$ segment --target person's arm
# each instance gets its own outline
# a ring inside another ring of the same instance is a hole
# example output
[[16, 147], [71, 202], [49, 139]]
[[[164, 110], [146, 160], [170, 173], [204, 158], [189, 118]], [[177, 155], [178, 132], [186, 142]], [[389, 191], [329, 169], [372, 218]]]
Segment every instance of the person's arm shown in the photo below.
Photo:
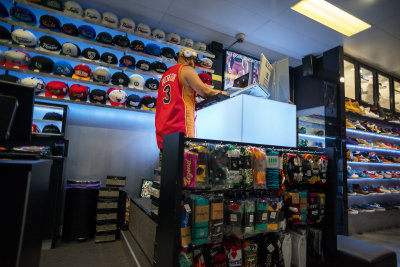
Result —
[[213, 96], [219, 93], [226, 94], [225, 92], [218, 90], [213, 89], [202, 82], [194, 68], [190, 66], [183, 66], [181, 70], [181, 77], [183, 82], [187, 85], [194, 89], [196, 93], [205, 98]]

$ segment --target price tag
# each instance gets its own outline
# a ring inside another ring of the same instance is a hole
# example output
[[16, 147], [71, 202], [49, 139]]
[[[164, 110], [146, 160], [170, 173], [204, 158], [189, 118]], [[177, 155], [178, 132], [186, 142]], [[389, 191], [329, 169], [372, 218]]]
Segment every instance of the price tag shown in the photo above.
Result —
[[262, 215], [262, 219], [263, 221], [267, 220], [267, 213], [263, 213]]
[[271, 253], [276, 249], [274, 247], [271, 243], [267, 248], [267, 250]]
[[276, 217], [276, 212], [271, 212], [270, 214], [270, 218], [273, 219], [277, 218]]
[[191, 213], [191, 209], [189, 204], [185, 204], [184, 207], [187, 213]]
[[310, 176], [312, 175], [312, 174], [311, 170], [307, 170], [307, 174], [305, 175]]
[[237, 222], [237, 215], [235, 214], [230, 214], [230, 221], [233, 222]]
[[254, 222], [254, 216], [255, 215], [251, 214], [249, 216], [249, 222], [252, 223]]

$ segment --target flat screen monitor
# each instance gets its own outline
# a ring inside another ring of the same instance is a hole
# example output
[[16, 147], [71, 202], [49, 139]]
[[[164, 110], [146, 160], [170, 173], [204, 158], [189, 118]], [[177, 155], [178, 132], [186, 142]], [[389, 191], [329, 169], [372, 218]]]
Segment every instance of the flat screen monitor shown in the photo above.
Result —
[[[0, 137], [0, 141], [4, 143], [4, 141], [29, 142], [31, 139], [32, 119], [33, 115], [34, 99], [34, 88], [30, 88], [13, 83], [4, 81], [0, 81], [0, 95], [17, 99], [18, 105], [16, 109], [15, 113], [11, 127], [10, 135], [7, 139], [3, 136]], [[10, 113], [9, 108], [11, 107], [8, 105], [0, 105], [0, 113]], [[7, 120], [0, 120], [0, 127], [3, 128], [7, 127]]]
[[228, 50], [226, 51], [225, 60], [224, 85], [224, 90], [233, 87], [235, 79], [236, 79], [248, 73], [249, 73], [249, 84], [258, 83], [258, 74], [259, 70], [260, 60], [249, 56]]

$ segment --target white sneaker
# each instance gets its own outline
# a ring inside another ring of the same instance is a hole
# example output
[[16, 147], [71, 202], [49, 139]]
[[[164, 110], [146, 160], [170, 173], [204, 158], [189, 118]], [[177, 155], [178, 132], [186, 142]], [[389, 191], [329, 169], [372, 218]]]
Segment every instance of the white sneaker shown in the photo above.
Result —
[[391, 191], [387, 189], [383, 186], [381, 185], [379, 188], [380, 190], [386, 194], [390, 194], [391, 192]]

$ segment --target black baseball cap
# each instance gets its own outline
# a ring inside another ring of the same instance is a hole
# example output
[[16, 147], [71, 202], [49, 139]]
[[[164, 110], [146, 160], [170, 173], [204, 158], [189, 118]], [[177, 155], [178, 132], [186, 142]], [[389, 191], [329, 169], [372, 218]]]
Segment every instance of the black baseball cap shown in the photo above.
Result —
[[54, 38], [50, 36], [45, 35], [45, 36], [40, 37], [38, 42], [40, 47], [41, 48], [48, 51], [59, 51], [61, 48], [61, 44]]
[[59, 134], [61, 133], [59, 129], [56, 125], [50, 124], [45, 126], [44, 126], [42, 130], [42, 133], [48, 133]]
[[79, 36], [79, 32], [77, 27], [75, 27], [77, 26], [71, 23], [67, 23], [62, 26], [62, 32], [68, 35], [75, 36]]
[[141, 70], [145, 71], [149, 71], [151, 70], [151, 66], [150, 62], [149, 62], [145, 60], [139, 60], [136, 65], [136, 67], [140, 69]]
[[95, 89], [91, 91], [89, 95], [89, 99], [91, 103], [95, 103], [106, 104], [107, 96], [106, 92], [100, 89]]
[[100, 60], [108, 64], [116, 64], [118, 63], [118, 59], [117, 58], [114, 54], [107, 52], [106, 52], [102, 54]]
[[145, 87], [150, 90], [158, 90], [159, 83], [157, 79], [152, 78], [148, 78], [150, 79], [147, 79], [145, 83]]
[[6, 28], [0, 25], [0, 41], [3, 40], [9, 41], [7, 40], [11, 39], [11, 35], [10, 31]]
[[124, 85], [122, 86], [127, 87], [129, 83], [129, 78], [125, 73], [121, 72], [116, 72], [112, 75], [111, 82], [112, 84], [117, 85]]
[[161, 50], [161, 55], [167, 59], [174, 59], [175, 57], [175, 52], [172, 48], [168, 47], [163, 47]]
[[156, 61], [151, 63], [151, 67], [152, 71], [156, 73], [157, 74], [163, 74], [167, 71], [167, 67], [165, 63], [158, 61]]
[[105, 32], [101, 32], [97, 35], [96, 40], [96, 41], [102, 43], [106, 44], [113, 45], [113, 38], [110, 33]]
[[6, 81], [13, 82], [15, 83], [19, 81], [19, 78], [15, 76], [7, 74], [3, 75], [0, 75], [0, 80]]
[[126, 102], [126, 106], [131, 108], [140, 109], [141, 105], [141, 100], [140, 96], [139, 96], [135, 94], [132, 94], [128, 96]]
[[135, 40], [131, 42], [130, 47], [133, 50], [143, 52], [145, 49], [144, 43], [141, 41], [139, 40]]
[[99, 53], [96, 49], [92, 48], [87, 48], [82, 51], [82, 57], [83, 57], [90, 60], [98, 60], [100, 58], [100, 54]]
[[44, 73], [49, 73], [53, 72], [54, 63], [53, 60], [47, 57], [41, 56], [34, 56], [31, 60], [30, 65], [29, 64], [28, 68], [33, 71], [38, 71]]
[[60, 31], [61, 29], [61, 24], [59, 19], [51, 15], [42, 15], [39, 20], [41, 28], [42, 27], [47, 28], [51, 30]]
[[141, 101], [142, 109], [146, 110], [150, 110], [154, 111], [156, 110], [156, 106], [157, 100], [155, 97], [147, 95], [146, 95], [142, 97]]
[[62, 121], [63, 119], [63, 118], [62, 114], [61, 114], [54, 112], [48, 112], [43, 116], [43, 120], [49, 120]]
[[126, 56], [121, 57], [119, 61], [121, 67], [135, 68], [136, 61], [134, 57], [129, 55], [124, 55]]
[[116, 35], [115, 37], [114, 35], [113, 41], [117, 46], [124, 47], [129, 47], [130, 43], [130, 40], [126, 37], [122, 35]]

